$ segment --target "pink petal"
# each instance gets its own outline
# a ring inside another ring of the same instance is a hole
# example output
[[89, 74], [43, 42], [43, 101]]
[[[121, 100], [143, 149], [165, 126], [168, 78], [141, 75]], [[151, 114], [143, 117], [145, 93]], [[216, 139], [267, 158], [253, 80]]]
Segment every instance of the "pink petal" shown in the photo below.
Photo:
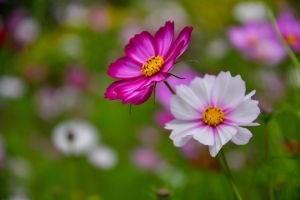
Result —
[[230, 41], [235, 47], [240, 48], [242, 49], [247, 47], [248, 43], [247, 36], [245, 30], [241, 28], [235, 27], [233, 27], [228, 30], [228, 36]]
[[183, 41], [182, 41], [179, 46], [178, 49], [176, 49], [174, 53], [169, 57], [167, 58], [169, 59], [165, 60], [165, 62], [161, 70], [162, 72], [166, 72], [166, 73], [170, 71], [174, 66], [174, 64], [180, 52], [180, 48], [181, 49], [183, 45]]
[[132, 92], [138, 89], [142, 86], [144, 87], [145, 85], [146, 82], [147, 84], [148, 78], [143, 76], [141, 77], [140, 77], [133, 79], [126, 79], [123, 81], [128, 80], [126, 83], [127, 84], [123, 84], [115, 88], [115, 91], [118, 93], [127, 92], [129, 92], [127, 91]]
[[143, 75], [142, 71], [141, 73], [142, 66], [137, 64], [127, 57], [123, 57], [121, 58], [120, 58], [115, 62], [111, 64], [110, 64], [109, 68], [107, 72], [108, 75], [114, 78], [124, 79], [135, 78]]
[[237, 131], [236, 135], [230, 140], [234, 143], [238, 145], [243, 145], [247, 144], [252, 136], [252, 134], [248, 129], [240, 127], [237, 127], [238, 133]]
[[143, 88], [150, 86], [148, 85], [153, 85], [155, 83], [161, 82], [165, 80], [170, 77], [170, 74], [164, 73], [165, 72], [160, 72], [156, 74], [155, 74], [150, 77], [145, 77], [146, 81], [138, 88], [136, 89], [138, 90], [145, 89]]
[[141, 33], [136, 35], [135, 35], [125, 47], [124, 50], [127, 56], [134, 61], [141, 65], [145, 63], [147, 59], [151, 57], [156, 55], [156, 48], [153, 37], [152, 36], [149, 32], [145, 31]]
[[148, 88], [143, 89], [145, 90], [137, 91], [133, 92], [133, 94], [131, 98], [124, 99], [123, 103], [126, 103], [127, 101], [135, 105], [139, 105], [147, 101], [150, 97], [153, 91], [154, 87], [155, 86], [152, 86]]
[[115, 88], [116, 88], [125, 84], [126, 84], [132, 80], [119, 80], [121, 81], [117, 81], [113, 83], [110, 85], [109, 86], [106, 91], [104, 95], [104, 97], [109, 99], [111, 100], [115, 100], [117, 98], [117, 94], [115, 90]]
[[[166, 60], [170, 57], [178, 50], [179, 50], [179, 52], [177, 56], [176, 54], [176, 59], [185, 51], [189, 43], [191, 36], [191, 32], [192, 34], [193, 27], [185, 27], [179, 34], [177, 38], [171, 48], [168, 52], [165, 60]], [[180, 46], [180, 44], [183, 44], [183, 46]]]
[[165, 56], [169, 49], [172, 43], [174, 35], [174, 22], [167, 21], [169, 22], [166, 22], [165, 26], [160, 28], [156, 33], [155, 36], [155, 40], [157, 47], [157, 54], [162, 56], [163, 57]]

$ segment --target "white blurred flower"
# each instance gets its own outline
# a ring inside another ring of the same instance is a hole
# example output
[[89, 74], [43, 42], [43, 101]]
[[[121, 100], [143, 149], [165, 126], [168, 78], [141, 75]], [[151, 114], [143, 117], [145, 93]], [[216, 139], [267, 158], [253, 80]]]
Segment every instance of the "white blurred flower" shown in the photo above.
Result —
[[261, 80], [259, 81], [258, 81], [264, 88], [266, 92], [265, 93], [270, 100], [278, 100], [283, 98], [284, 97], [286, 88], [285, 87], [284, 82], [276, 71], [272, 70], [259, 70], [258, 73], [260, 74], [258, 74]]
[[113, 149], [106, 146], [100, 145], [96, 147], [89, 152], [88, 157], [89, 162], [95, 166], [101, 169], [108, 170], [114, 167], [117, 163], [117, 154]]
[[26, 18], [24, 19], [18, 23], [14, 31], [14, 37], [17, 41], [22, 43], [23, 44], [29, 44], [35, 41], [37, 38], [40, 32], [40, 27], [38, 23], [35, 19], [31, 18]]
[[172, 187], [177, 188], [184, 186], [186, 182], [186, 177], [183, 171], [173, 166], [166, 162], [162, 162], [160, 166], [157, 168], [156, 172], [155, 172], [157, 176], [172, 186]]
[[126, 45], [129, 41], [135, 34], [143, 31], [143, 29], [141, 25], [139, 25], [139, 24], [135, 19], [129, 18], [130, 19], [126, 19], [122, 26], [121, 31], [120, 29], [119, 34], [118, 36], [119, 40], [122, 45]]
[[[166, 21], [174, 21], [176, 25], [175, 28], [175, 32], [179, 32], [182, 28], [186, 26], [188, 20], [187, 19], [187, 14], [183, 7], [178, 4], [178, 3], [170, 1], [162, 1], [163, 3], [159, 2], [149, 1], [147, 1], [148, 5], [145, 7], [149, 9], [149, 11], [150, 15], [145, 19], [144, 24], [147, 30], [158, 30], [162, 24]], [[162, 22], [163, 23], [158, 23], [158, 22]]]
[[266, 5], [261, 2], [240, 2], [235, 6], [233, 10], [233, 14], [236, 19], [237, 20], [242, 23], [253, 22], [259, 22], [266, 21], [268, 18]]
[[67, 6], [64, 11], [64, 21], [69, 25], [74, 27], [78, 27], [86, 25], [88, 22], [88, 9], [84, 6], [79, 4], [73, 3], [72, 3], [68, 5]]
[[218, 59], [222, 58], [227, 54], [229, 46], [226, 42], [225, 40], [221, 39], [217, 39], [213, 40], [208, 44], [207, 51], [209, 55], [210, 56], [214, 58]]
[[67, 109], [71, 108], [75, 106], [78, 99], [79, 94], [77, 90], [70, 87], [54, 88], [50, 86], [44, 86], [36, 93], [35, 98], [37, 109], [39, 116], [45, 120], [49, 120], [61, 114], [61, 112]]
[[243, 168], [246, 162], [246, 157], [243, 151], [235, 150], [231, 150], [227, 152], [226, 155], [225, 155], [228, 162], [229, 167], [234, 170], [239, 170]]
[[16, 99], [21, 97], [24, 95], [26, 88], [25, 82], [22, 79], [15, 77], [7, 75], [0, 77], [0, 96], [11, 99]]
[[30, 200], [30, 199], [26, 194], [22, 193], [16, 193], [12, 195], [7, 199], [10, 200]]
[[32, 169], [29, 162], [25, 159], [20, 157], [9, 157], [7, 160], [8, 169], [16, 176], [21, 178], [25, 178], [29, 177], [32, 171]]
[[77, 58], [81, 56], [82, 54], [82, 42], [81, 38], [77, 35], [73, 34], [67, 34], [61, 38], [60, 44], [60, 48], [62, 52], [69, 56], [73, 58]]
[[74, 155], [81, 155], [89, 153], [89, 151], [93, 149], [97, 144], [99, 135], [95, 127], [91, 124], [87, 122], [78, 120], [74, 120], [72, 121], [68, 121], [60, 124], [55, 127], [52, 134], [52, 140], [54, 144], [55, 147], [62, 152], [67, 155], [73, 154]]

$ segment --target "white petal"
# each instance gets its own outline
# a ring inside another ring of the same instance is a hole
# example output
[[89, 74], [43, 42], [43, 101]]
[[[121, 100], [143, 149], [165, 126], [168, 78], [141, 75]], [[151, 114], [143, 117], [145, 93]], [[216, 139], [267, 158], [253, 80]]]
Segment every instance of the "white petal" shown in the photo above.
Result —
[[181, 129], [185, 130], [183, 129], [188, 129], [192, 127], [194, 127], [201, 124], [199, 123], [202, 121], [197, 122], [193, 121], [189, 121], [177, 119], [175, 119], [167, 123], [166, 124], [164, 128], [170, 130]]
[[210, 97], [210, 95], [212, 90], [216, 77], [217, 76], [211, 75], [206, 74], [203, 79], [204, 79], [204, 81], [207, 91]]
[[[240, 126], [260, 126], [260, 124], [255, 122], [253, 123], [249, 123], [241, 124], [237, 124]], [[235, 125], [235, 123], [232, 123], [232, 125]]]
[[220, 138], [222, 146], [223, 145], [225, 145], [237, 132], [237, 128], [233, 126], [224, 124], [223, 124], [216, 126], [217, 130], [217, 134]]
[[175, 118], [185, 120], [192, 120], [199, 119], [202, 117], [200, 112], [197, 110], [184, 100], [178, 96], [176, 95], [172, 95], [170, 105], [171, 112]]
[[176, 119], [166, 124], [165, 128], [173, 130], [170, 135], [169, 137], [173, 140], [174, 145], [180, 147], [186, 144], [186, 142], [190, 140], [192, 138], [191, 131], [195, 129], [197, 127], [201, 125], [201, 122], [189, 122], [181, 120]]
[[213, 145], [215, 141], [214, 140], [214, 133], [213, 128], [209, 126], [206, 126], [202, 129], [198, 129], [197, 134], [196, 132], [193, 136], [193, 138], [196, 140], [205, 145], [213, 146], [211, 145]]
[[215, 105], [216, 106], [223, 108], [221, 109], [226, 109], [230, 108], [235, 105], [243, 99], [245, 94], [245, 83], [241, 78], [239, 75], [234, 77], [231, 76], [230, 72], [221, 72], [217, 77], [215, 81], [214, 85], [212, 89], [212, 101]]
[[260, 113], [260, 110], [258, 106], [258, 101], [249, 99], [240, 103], [239, 105], [228, 113], [225, 114], [225, 120], [228, 120], [230, 124], [231, 123], [235, 123], [239, 125], [244, 124], [248, 124], [254, 121]]
[[237, 131], [236, 135], [230, 140], [234, 143], [238, 145], [242, 145], [247, 144], [252, 136], [252, 134], [248, 129], [240, 127], [237, 127], [238, 133]]
[[219, 151], [222, 147], [224, 145], [237, 133], [237, 129], [233, 126], [228, 125], [224, 124], [216, 126], [216, 130], [214, 135], [215, 137], [215, 141], [214, 145], [209, 147], [210, 152], [211, 156], [215, 157]]
[[195, 78], [190, 84], [190, 86], [191, 88], [200, 100], [205, 108], [209, 106], [210, 102], [210, 96], [212, 87], [215, 80], [215, 76], [207, 75], [205, 75], [203, 79], [198, 77]]
[[216, 133], [215, 135], [215, 141], [214, 145], [210, 146], [209, 145], [209, 150], [212, 157], [215, 157], [219, 151], [222, 147], [222, 145], [220, 139], [217, 135]]
[[203, 105], [203, 104], [199, 99], [192, 89], [186, 85], [182, 85], [181, 83], [181, 85], [176, 87], [176, 93], [179, 97], [183, 99], [193, 107], [197, 110], [200, 111], [204, 110], [206, 108]]
[[256, 92], [256, 90], [253, 90], [253, 91], [246, 95], [243, 99], [243, 101], [245, 101], [249, 99], [251, 99], [251, 98]]
[[173, 141], [174, 146], [178, 147], [182, 147], [183, 146], [191, 139], [192, 139], [192, 136], [190, 135], [186, 135], [186, 136], [179, 139], [180, 138], [172, 139]]

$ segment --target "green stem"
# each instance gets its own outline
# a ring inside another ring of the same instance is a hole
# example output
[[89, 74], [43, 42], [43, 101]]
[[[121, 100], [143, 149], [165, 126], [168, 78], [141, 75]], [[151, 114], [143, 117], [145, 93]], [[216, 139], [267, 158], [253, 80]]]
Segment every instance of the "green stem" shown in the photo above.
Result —
[[221, 160], [224, 172], [227, 177], [234, 192], [235, 196], [237, 200], [242, 200], [242, 198], [232, 178], [231, 172], [227, 163], [227, 161], [222, 148], [221, 149], [220, 151], [221, 155]]
[[275, 31], [277, 36], [281, 42], [284, 46], [288, 54], [295, 66], [297, 66], [300, 70], [300, 64], [297, 58], [292, 50], [288, 44], [285, 40], [280, 32], [280, 31], [276, 22], [276, 19], [274, 13], [273, 13], [271, 4], [271, 0], [268, 0], [268, 12], [270, 20], [274, 30]]
[[266, 146], [265, 144], [266, 148], [266, 160], [268, 167], [268, 175], [269, 185], [268, 189], [269, 195], [270, 200], [274, 200], [273, 185], [271, 178], [271, 170], [270, 172], [271, 168], [270, 155], [270, 150], [269, 145], [270, 147], [270, 141], [269, 143], [270, 138], [268, 128], [268, 124], [269, 124], [267, 120], [265, 123], [266, 128], [265, 126], [266, 141], [265, 139]]
[[176, 93], [172, 88], [167, 81], [164, 81], [164, 82], [168, 88], [171, 92], [172, 94], [176, 95]]

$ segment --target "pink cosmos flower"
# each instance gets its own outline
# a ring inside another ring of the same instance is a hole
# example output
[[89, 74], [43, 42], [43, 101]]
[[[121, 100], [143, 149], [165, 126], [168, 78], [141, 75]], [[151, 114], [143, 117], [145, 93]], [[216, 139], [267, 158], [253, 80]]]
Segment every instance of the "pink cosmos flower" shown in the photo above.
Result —
[[239, 126], [255, 126], [260, 124], [251, 122], [256, 119], [260, 112], [257, 101], [251, 99], [255, 92], [254, 90], [249, 94], [245, 96], [245, 83], [239, 75], [234, 77], [228, 72], [221, 72], [218, 76], [206, 75], [202, 78], [196, 77], [190, 84], [190, 86], [185, 85], [181, 85], [176, 88], [177, 94], [172, 96], [170, 105], [171, 111], [176, 119], [166, 124], [165, 128], [173, 131], [170, 136], [176, 146], [180, 147], [186, 144], [189, 140], [193, 138], [203, 144], [208, 145], [211, 156], [215, 157], [219, 151], [229, 140], [238, 145], [242, 145], [248, 143], [252, 135], [249, 130]]
[[283, 37], [286, 41], [291, 47], [292, 49], [296, 51], [300, 51], [300, 21], [298, 21], [295, 19], [291, 13], [285, 13], [281, 15], [280, 15], [278, 19], [277, 20], [278, 27]]
[[286, 57], [286, 53], [284, 48], [280, 42], [277, 38], [270, 24], [249, 23], [241, 27], [231, 27], [228, 32], [229, 39], [232, 44], [245, 55], [249, 58], [255, 61], [262, 62], [269, 65], [273, 66], [280, 62]]
[[148, 32], [144, 31], [141, 33], [134, 36], [124, 48], [126, 55], [110, 65], [107, 74], [113, 78], [122, 79], [111, 84], [106, 90], [105, 97], [111, 100], [120, 99], [123, 104], [131, 103], [137, 105], [141, 104], [148, 100], [154, 88], [154, 84], [166, 80], [170, 76], [169, 72], [173, 67], [176, 60], [186, 49], [190, 40], [193, 27], [185, 27], [180, 33], [173, 44], [174, 32], [174, 23], [167, 21], [165, 26], [160, 28], [156, 33], [154, 37]]

